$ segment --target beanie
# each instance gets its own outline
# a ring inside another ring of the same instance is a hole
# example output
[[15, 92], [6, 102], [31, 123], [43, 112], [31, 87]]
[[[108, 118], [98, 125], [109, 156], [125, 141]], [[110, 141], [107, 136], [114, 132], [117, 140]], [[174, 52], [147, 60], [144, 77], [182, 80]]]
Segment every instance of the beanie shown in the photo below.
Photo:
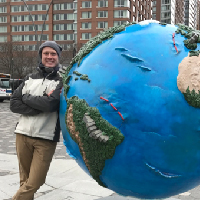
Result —
[[57, 53], [59, 58], [60, 56], [62, 51], [62, 47], [59, 45], [54, 41], [47, 41], [43, 43], [39, 48], [39, 55], [41, 59], [42, 57], [42, 51], [44, 47], [50, 47], [53, 48]]

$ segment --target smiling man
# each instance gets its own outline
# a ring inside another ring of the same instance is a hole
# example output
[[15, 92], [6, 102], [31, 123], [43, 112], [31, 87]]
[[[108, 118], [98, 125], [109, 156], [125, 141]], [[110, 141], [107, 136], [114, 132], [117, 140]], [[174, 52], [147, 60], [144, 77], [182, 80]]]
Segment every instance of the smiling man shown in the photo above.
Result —
[[39, 54], [41, 61], [38, 68], [38, 72], [29, 75], [25, 78], [23, 83], [16, 89], [12, 97], [11, 96], [10, 107], [11, 111], [17, 113], [21, 114], [15, 130], [16, 136], [16, 147], [19, 164], [20, 180], [20, 187], [19, 189], [12, 199], [15, 200], [31, 200], [34, 198], [34, 194], [45, 182], [46, 177], [53, 155], [55, 151], [57, 142], [59, 141], [60, 135], [59, 110], [60, 96], [60, 92], [62, 88], [62, 80], [58, 73], [59, 67], [59, 59], [62, 49], [55, 41], [47, 41], [41, 45], [39, 49]]

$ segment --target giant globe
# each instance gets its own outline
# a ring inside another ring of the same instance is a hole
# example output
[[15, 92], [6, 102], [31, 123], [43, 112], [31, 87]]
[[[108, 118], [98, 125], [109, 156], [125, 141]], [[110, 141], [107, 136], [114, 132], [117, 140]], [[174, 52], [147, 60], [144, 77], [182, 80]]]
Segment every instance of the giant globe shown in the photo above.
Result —
[[60, 119], [63, 136], [67, 151], [88, 174], [102, 186], [110, 189], [122, 195], [140, 198], [165, 198], [188, 190], [200, 184], [200, 101], [198, 69], [200, 68], [199, 47], [199, 32], [183, 25], [174, 25], [164, 24], [154, 21], [146, 21], [139, 23], [133, 23], [111, 28], [101, 33], [82, 47], [70, 64], [63, 75], [64, 88], [61, 94], [60, 111]]

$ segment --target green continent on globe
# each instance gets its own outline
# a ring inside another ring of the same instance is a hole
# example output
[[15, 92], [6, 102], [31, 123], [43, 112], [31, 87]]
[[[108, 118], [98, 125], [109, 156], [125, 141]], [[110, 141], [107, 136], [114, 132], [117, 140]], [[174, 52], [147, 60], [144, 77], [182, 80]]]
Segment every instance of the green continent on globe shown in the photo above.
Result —
[[200, 43], [200, 31], [196, 30], [194, 30], [194, 29], [183, 24], [178, 24], [178, 29], [176, 31], [177, 35], [179, 32], [180, 34], [185, 36], [188, 39], [184, 40], [184, 44], [187, 48], [193, 50], [191, 51], [190, 52], [190, 56], [197, 56], [199, 55], [199, 51], [194, 51], [197, 47], [197, 43]]
[[[100, 44], [104, 41], [110, 38], [112, 38], [115, 33], [118, 33], [125, 30], [125, 28], [131, 25], [136, 24], [138, 23], [134, 22], [129, 22], [131, 23], [124, 24], [114, 27], [112, 27], [107, 30], [103, 31], [96, 36], [92, 38], [83, 46], [72, 60], [67, 68], [65, 73], [61, 76], [63, 77], [64, 89], [65, 97], [70, 87], [68, 84], [69, 81], [71, 77], [67, 75], [70, 73], [69, 72], [74, 64], [77, 63], [78, 63], [78, 67], [82, 61], [83, 58], [93, 50], [96, 46]], [[76, 71], [72, 72], [78, 76], [80, 76], [82, 75], [82, 80], [88, 80], [89, 83], [90, 81], [90, 79], [89, 79]], [[78, 80], [77, 78], [76, 80]]]
[[[85, 100], [81, 100], [76, 96], [74, 96], [67, 100], [67, 106], [66, 119], [67, 129], [72, 139], [78, 144], [81, 154], [86, 165], [90, 173], [95, 180], [102, 186], [106, 187], [100, 179], [99, 175], [100, 176], [105, 165], [106, 159], [111, 159], [115, 153], [115, 149], [118, 145], [122, 143], [124, 137], [120, 131], [116, 127], [112, 126], [109, 122], [102, 118], [97, 108], [88, 106]], [[83, 119], [88, 119], [88, 123]], [[95, 132], [97, 133], [95, 136]]]
[[[168, 25], [151, 21], [146, 21], [136, 24], [128, 24], [110, 28], [92, 39], [81, 48], [63, 74], [63, 82], [64, 88], [61, 94], [60, 109], [60, 121], [65, 145], [69, 154], [76, 158], [76, 162], [94, 178], [99, 184], [122, 195], [146, 199], [159, 199], [169, 197], [189, 190], [199, 183], [200, 159], [199, 130], [200, 110], [192, 107], [200, 107], [200, 32], [183, 25]], [[121, 117], [114, 114], [118, 112]]]
[[185, 98], [189, 105], [194, 106], [192, 107], [200, 108], [200, 92], [199, 90], [197, 94], [194, 89], [191, 91], [190, 92], [189, 86], [184, 94], [183, 92]]

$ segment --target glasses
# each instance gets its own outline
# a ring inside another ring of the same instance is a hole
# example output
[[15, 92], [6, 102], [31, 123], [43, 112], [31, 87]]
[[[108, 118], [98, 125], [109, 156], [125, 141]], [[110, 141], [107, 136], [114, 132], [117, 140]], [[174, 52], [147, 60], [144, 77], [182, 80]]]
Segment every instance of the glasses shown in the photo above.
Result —
[[49, 56], [49, 54], [53, 57], [54, 57], [58, 54], [56, 53], [54, 53], [44, 52], [43, 55], [48, 56]]

